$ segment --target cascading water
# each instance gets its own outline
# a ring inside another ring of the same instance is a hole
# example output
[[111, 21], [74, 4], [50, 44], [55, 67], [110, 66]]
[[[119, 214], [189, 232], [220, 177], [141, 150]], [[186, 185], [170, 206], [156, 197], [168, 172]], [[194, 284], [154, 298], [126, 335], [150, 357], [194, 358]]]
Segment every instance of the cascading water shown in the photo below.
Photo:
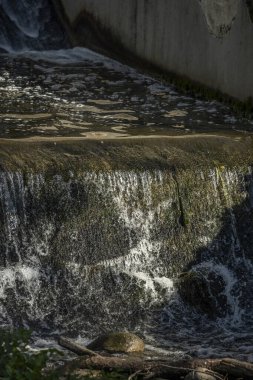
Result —
[[[235, 352], [247, 358], [249, 348], [246, 344], [241, 352], [235, 338], [241, 339], [239, 332], [243, 329], [244, 335], [251, 333], [253, 307], [251, 294], [252, 278], [252, 206], [250, 202], [253, 182], [251, 171], [208, 171], [174, 173], [161, 171], [142, 172], [126, 171], [102, 172], [88, 172], [77, 175], [69, 172], [68, 177], [2, 172], [0, 179], [0, 247], [1, 251], [0, 302], [1, 325], [24, 326], [29, 327], [41, 334], [53, 334], [58, 331], [75, 335], [91, 336], [102, 331], [124, 328], [142, 331], [165, 345], [176, 348], [180, 343], [181, 351], [197, 353], [204, 356], [211, 353], [199, 342], [196, 349], [196, 334], [209, 345], [217, 331], [231, 343], [229, 339], [233, 333]], [[214, 300], [212, 317], [182, 300], [174, 283], [180, 273], [189, 269], [209, 279], [210, 293]], [[212, 342], [219, 354], [224, 353], [219, 345]]]
[[49, 0], [20, 0], [0, 0], [0, 49], [9, 52], [16, 52], [30, 50], [41, 50], [58, 49], [66, 46], [68, 44], [63, 30], [57, 21], [57, 19]]
[[[224, 131], [245, 133], [252, 130], [252, 124], [235, 118], [226, 107], [181, 96], [171, 88], [126, 66], [81, 48], [46, 52], [27, 52], [27, 50], [59, 49], [66, 46], [66, 40], [49, 0], [0, 0], [0, 48], [5, 52], [22, 54], [3, 54], [0, 65], [1, 127], [1, 139], [49, 139], [43, 148], [51, 157], [45, 160], [45, 170], [33, 170], [31, 161], [22, 171], [8, 170], [8, 162], [19, 161], [19, 153], [14, 152], [12, 157], [5, 156], [0, 175], [0, 326], [29, 327], [39, 336], [50, 336], [61, 333], [86, 338], [110, 330], [128, 329], [142, 333], [151, 345], [164, 347], [174, 355], [219, 356], [231, 355], [253, 361], [251, 344], [253, 303], [251, 291], [253, 284], [253, 177], [251, 168], [226, 169], [217, 163], [224, 151], [217, 153], [218, 161], [210, 160], [200, 171], [199, 164], [189, 169], [176, 169], [179, 156], [184, 152], [186, 163], [191, 154], [190, 144], [182, 150], [179, 146], [166, 147], [159, 157], [166, 162], [166, 170], [151, 169], [160, 167], [155, 148], [145, 159], [145, 171], [139, 147], [126, 146], [126, 158], [134, 152], [139, 170], [121, 169], [122, 158], [119, 153], [118, 170], [111, 169], [110, 154], [102, 139], [100, 146], [89, 157], [102, 151], [101, 168], [85, 171], [78, 162], [79, 148], [74, 145], [68, 154], [77, 164], [72, 172], [64, 160], [60, 170], [53, 175], [48, 162], [53, 162], [57, 139], [72, 138], [135, 137], [138, 129], [148, 136], [170, 133], [175, 137], [192, 137], [195, 132]], [[207, 152], [203, 140], [198, 148]]]

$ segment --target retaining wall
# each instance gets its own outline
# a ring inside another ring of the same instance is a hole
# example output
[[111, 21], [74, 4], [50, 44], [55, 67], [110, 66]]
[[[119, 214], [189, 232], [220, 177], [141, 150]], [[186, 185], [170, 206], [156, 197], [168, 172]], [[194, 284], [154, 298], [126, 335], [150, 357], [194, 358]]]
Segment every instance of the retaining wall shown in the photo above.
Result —
[[[61, 0], [66, 15], [71, 25], [75, 27], [87, 21], [87, 14], [91, 15], [104, 30], [110, 32], [107, 36], [114, 36], [127, 50], [164, 70], [186, 76], [190, 79], [199, 82], [243, 101], [249, 97], [253, 97], [253, 0], [73, 0]], [[82, 18], [82, 14], [86, 16]]]

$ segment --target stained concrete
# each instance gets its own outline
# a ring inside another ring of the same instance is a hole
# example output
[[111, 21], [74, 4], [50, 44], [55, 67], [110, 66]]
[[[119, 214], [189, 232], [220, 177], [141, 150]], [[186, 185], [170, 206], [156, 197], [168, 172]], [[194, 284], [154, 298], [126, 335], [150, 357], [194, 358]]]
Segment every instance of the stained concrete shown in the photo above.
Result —
[[114, 36], [127, 49], [141, 58], [149, 61], [162, 69], [182, 75], [234, 97], [244, 101], [249, 97], [253, 96], [253, 46], [252, 42], [253, 36], [253, 26], [250, 10], [252, 6], [251, 0], [125, 0], [77, 0], [73, 1], [67, 0], [61, 0], [62, 5], [69, 20], [72, 25], [84, 22], [81, 17], [82, 11], [89, 12], [103, 29], [109, 32], [108, 36]]
[[231, 28], [234, 20], [235, 20], [238, 11], [238, 7], [241, 0], [199, 0], [207, 22], [208, 27], [211, 33], [218, 37], [222, 37], [226, 35]]

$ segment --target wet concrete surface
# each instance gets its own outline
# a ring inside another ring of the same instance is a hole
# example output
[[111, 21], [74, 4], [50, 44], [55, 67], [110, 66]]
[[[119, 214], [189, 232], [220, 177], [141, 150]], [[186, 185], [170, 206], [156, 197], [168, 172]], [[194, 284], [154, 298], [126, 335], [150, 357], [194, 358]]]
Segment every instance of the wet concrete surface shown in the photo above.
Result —
[[91, 52], [86, 49], [79, 49], [77, 58], [73, 59], [73, 54], [68, 55], [67, 51], [53, 59], [53, 52], [49, 57], [40, 53], [16, 55], [1, 55], [0, 62], [0, 139], [31, 139], [35, 140], [56, 139], [118, 139], [146, 137], [192, 136], [196, 134], [241, 136], [250, 135], [253, 130], [253, 121], [236, 116], [228, 107], [215, 101], [209, 102], [183, 95], [170, 86], [119, 63]]

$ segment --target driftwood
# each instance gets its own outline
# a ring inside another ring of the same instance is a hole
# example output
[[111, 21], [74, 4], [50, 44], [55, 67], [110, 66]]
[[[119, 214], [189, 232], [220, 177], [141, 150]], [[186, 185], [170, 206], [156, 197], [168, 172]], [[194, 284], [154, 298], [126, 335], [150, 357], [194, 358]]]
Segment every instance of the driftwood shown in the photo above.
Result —
[[210, 362], [210, 368], [215, 371], [220, 373], [229, 375], [229, 378], [237, 378], [251, 380], [253, 379], [253, 364], [251, 363], [241, 361], [233, 359], [227, 358], [224, 359], [211, 361]]
[[120, 357], [96, 356], [91, 357], [82, 357], [75, 360], [70, 363], [69, 362], [65, 368], [68, 373], [77, 368], [84, 369], [91, 369], [109, 371], [119, 371], [124, 372], [130, 374], [136, 374], [141, 375], [145, 378], [150, 379], [162, 375], [166, 377], [168, 376], [171, 380], [175, 379], [176, 380], [188, 374], [193, 369], [183, 365], [183, 363], [175, 363], [171, 364], [161, 361], [149, 361], [134, 357], [128, 357], [124, 358]]
[[218, 380], [222, 380], [223, 378], [232, 379], [253, 380], [253, 364], [229, 358], [219, 359], [199, 359], [187, 361], [175, 362], [172, 363], [164, 360], [146, 360], [142, 358], [127, 356], [129, 357], [102, 356], [95, 352], [79, 344], [68, 338], [60, 337], [58, 341], [59, 345], [83, 357], [80, 357], [70, 362], [65, 366], [64, 371], [70, 372], [76, 369], [87, 369], [111, 371], [121, 371], [130, 374], [130, 380], [134, 377], [135, 374], [142, 375], [146, 380], [158, 377], [170, 378], [172, 380], [177, 380], [185, 376], [195, 369], [201, 367], [205, 372], [205, 367], [208, 371], [208, 373], [213, 375]]
[[68, 372], [75, 368], [86, 369], [90, 369], [110, 371], [121, 371], [130, 374], [137, 374], [145, 379], [150, 379], [159, 377], [168, 378], [172, 380], [177, 380], [184, 377], [193, 370], [200, 367], [204, 370], [206, 368], [210, 371], [204, 373], [208, 373], [218, 380], [227, 379], [236, 379], [253, 380], [253, 364], [232, 359], [203, 359], [179, 362], [170, 362], [155, 360], [146, 360], [134, 357], [125, 357], [91, 356], [89, 357], [81, 357], [74, 360], [65, 367]]
[[59, 337], [58, 340], [58, 344], [63, 347], [73, 352], [78, 355], [83, 356], [83, 355], [96, 356], [101, 357], [99, 354], [89, 349], [84, 346], [79, 344], [72, 340], [68, 338], [63, 337]]

